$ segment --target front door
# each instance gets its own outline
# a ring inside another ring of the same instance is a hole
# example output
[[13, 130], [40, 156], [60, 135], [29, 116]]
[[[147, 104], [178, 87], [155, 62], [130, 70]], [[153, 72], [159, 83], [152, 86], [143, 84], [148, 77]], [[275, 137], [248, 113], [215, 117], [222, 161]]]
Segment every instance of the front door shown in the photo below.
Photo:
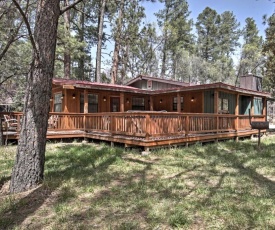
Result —
[[110, 111], [113, 112], [120, 112], [120, 98], [118, 97], [111, 97], [110, 100]]

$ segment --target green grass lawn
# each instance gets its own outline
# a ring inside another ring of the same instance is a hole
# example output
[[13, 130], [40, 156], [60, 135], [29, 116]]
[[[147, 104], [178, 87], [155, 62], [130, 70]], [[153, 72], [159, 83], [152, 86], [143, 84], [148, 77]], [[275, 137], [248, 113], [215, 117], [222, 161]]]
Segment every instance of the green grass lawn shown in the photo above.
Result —
[[105, 145], [72, 143], [48, 144], [46, 153], [45, 180], [43, 184], [35, 190], [15, 195], [8, 195], [7, 190], [15, 153], [15, 146], [0, 147], [0, 229], [149, 229], [275, 229], [275, 137], [262, 138], [261, 150], [257, 146], [257, 142], [248, 140], [236, 143], [232, 141], [203, 145], [196, 144], [187, 148], [171, 148], [156, 150], [147, 156], [141, 156], [137, 150], [132, 150]]

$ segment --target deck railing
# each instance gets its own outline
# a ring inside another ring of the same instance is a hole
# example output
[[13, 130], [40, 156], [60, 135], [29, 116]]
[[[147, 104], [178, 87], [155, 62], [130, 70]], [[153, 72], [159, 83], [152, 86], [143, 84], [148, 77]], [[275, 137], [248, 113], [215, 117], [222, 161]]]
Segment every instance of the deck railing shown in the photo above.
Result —
[[[141, 112], [97, 113], [86, 114], [80, 113], [50, 113], [49, 115], [48, 130], [77, 130], [105, 132], [114, 135], [136, 136], [147, 137], [166, 136], [183, 134], [185, 135], [202, 133], [211, 133], [235, 131], [251, 129], [249, 121], [249, 116], [245, 115], [212, 114], [198, 114], [186, 113], [164, 112], [153, 112]], [[22, 117], [22, 113], [7, 113], [12, 117], [18, 121], [18, 125], [15, 131], [20, 132], [20, 125]], [[252, 116], [252, 121], [265, 121], [265, 115]], [[4, 113], [0, 113], [2, 118]]]

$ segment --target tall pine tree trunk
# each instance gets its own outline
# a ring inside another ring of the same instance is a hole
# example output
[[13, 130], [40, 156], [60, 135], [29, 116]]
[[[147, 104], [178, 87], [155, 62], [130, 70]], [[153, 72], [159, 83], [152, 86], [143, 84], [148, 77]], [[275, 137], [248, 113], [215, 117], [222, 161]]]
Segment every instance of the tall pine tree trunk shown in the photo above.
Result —
[[13, 168], [10, 187], [10, 191], [13, 193], [21, 192], [36, 187], [42, 182], [44, 174], [45, 151], [47, 126], [48, 122], [49, 104], [51, 94], [54, 65], [56, 41], [58, 20], [60, 12], [59, 0], [38, 0], [37, 11], [34, 33], [34, 41], [35, 45], [33, 57], [33, 62], [28, 76], [23, 117], [22, 118], [21, 130], [14, 167]]
[[121, 0], [120, 4], [119, 9], [118, 23], [115, 38], [115, 46], [113, 56], [112, 64], [111, 79], [111, 83], [114, 84], [117, 82], [117, 78], [119, 61], [119, 53], [121, 45], [120, 46], [121, 42], [122, 22], [124, 15], [124, 0]]
[[96, 82], [101, 82], [101, 54], [102, 44], [103, 32], [104, 18], [106, 2], [108, 0], [102, 0], [101, 3], [101, 8], [99, 17], [98, 22], [98, 41], [97, 46], [96, 63]]
[[[80, 42], [84, 42], [84, 37], [85, 19], [85, 4], [83, 3], [80, 10], [79, 25], [80, 30], [79, 31], [79, 40]], [[85, 76], [85, 63], [84, 58], [79, 58], [78, 63], [77, 79], [84, 80], [91, 80], [86, 78], [88, 77]], [[85, 51], [84, 47], [82, 45], [79, 49], [79, 52], [83, 54]]]
[[[64, 76], [66, 79], [70, 79], [71, 77], [71, 58], [70, 47], [69, 42], [65, 42], [64, 47], [65, 45], [64, 54]], [[64, 14], [64, 25], [65, 37], [65, 41], [71, 40], [70, 39], [70, 10], [67, 10]], [[64, 7], [69, 6], [69, 0], [65, 0], [64, 3]]]

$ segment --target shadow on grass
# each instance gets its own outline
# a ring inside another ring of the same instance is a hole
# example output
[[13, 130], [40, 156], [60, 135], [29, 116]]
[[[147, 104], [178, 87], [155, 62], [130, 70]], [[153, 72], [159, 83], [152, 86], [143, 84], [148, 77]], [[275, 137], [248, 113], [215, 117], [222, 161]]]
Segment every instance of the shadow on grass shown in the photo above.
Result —
[[[218, 183], [210, 187], [208, 195], [196, 205], [198, 208], [205, 205], [214, 206], [211, 208], [221, 208], [221, 210], [217, 210], [217, 212], [227, 212], [231, 207], [232, 209], [230, 215], [240, 215], [240, 222], [246, 221], [246, 228], [252, 229], [254, 228], [258, 228], [259, 220], [264, 216], [266, 211], [269, 210], [269, 214], [274, 212], [272, 210], [274, 206], [265, 204], [266, 200], [273, 201], [272, 204], [274, 204], [275, 192], [275, 181], [270, 179], [265, 175], [257, 172], [265, 167], [268, 168], [273, 168], [275, 164], [275, 144], [271, 143], [267, 144], [262, 142], [259, 148], [256, 143], [247, 142], [226, 142], [219, 146], [219, 144], [209, 145], [204, 146], [203, 151], [201, 147], [196, 147], [191, 150], [192, 154], [202, 159], [207, 159], [207, 163], [209, 166], [207, 174], [208, 176], [215, 175], [219, 177]], [[235, 183], [237, 183], [235, 188], [229, 187], [228, 184], [224, 186], [226, 178], [230, 178], [234, 177]], [[213, 200], [218, 199], [214, 196], [220, 196], [222, 190], [224, 194], [215, 202], [222, 202], [226, 205], [214, 205]], [[226, 227], [233, 228], [237, 227], [233, 223]], [[257, 201], [259, 203], [261, 207], [257, 207]], [[248, 205], [254, 204], [254, 208]], [[216, 171], [216, 167], [221, 169]], [[248, 203], [245, 205], [239, 205], [244, 203]], [[270, 227], [267, 223], [266, 228]], [[232, 199], [233, 195], [236, 198]]]
[[[37, 209], [46, 202], [57, 203], [64, 202], [68, 199], [76, 197], [75, 196], [74, 192], [66, 191], [66, 188], [61, 190], [61, 192], [56, 200], [48, 200], [55, 191], [59, 189], [63, 182], [69, 181], [71, 179], [75, 180], [81, 186], [87, 183], [86, 175], [88, 177], [94, 174], [98, 171], [104, 172], [109, 166], [119, 158], [121, 158], [123, 153], [123, 149], [115, 148], [111, 148], [107, 146], [102, 146], [98, 147], [90, 145], [66, 145], [57, 149], [56, 153], [46, 154], [44, 181], [42, 185], [30, 192], [20, 194], [23, 198], [19, 199], [15, 199], [17, 195], [6, 196], [5, 201], [9, 206], [0, 210], [0, 229], [11, 229], [15, 228], [25, 221], [25, 219], [35, 213]], [[3, 179], [7, 181], [8, 177]]]
[[[62, 208], [62, 204], [77, 197], [80, 208], [67, 215], [56, 209], [55, 217], [65, 215], [63, 220], [55, 220], [55, 224], [67, 223], [63, 229], [71, 225], [75, 229], [103, 228], [108, 229], [139, 229], [143, 227], [147, 229], [160, 228], [164, 229], [179, 228], [188, 228], [192, 223], [195, 229], [205, 229], [202, 222], [212, 220], [207, 218], [206, 212], [215, 219], [210, 225], [220, 220], [224, 221], [219, 227], [226, 229], [248, 229], [259, 228], [259, 220], [271, 208], [261, 204], [258, 210], [257, 202], [265, 202], [264, 198], [273, 199], [275, 194], [275, 182], [259, 172], [259, 167], [267, 166], [272, 169], [275, 164], [274, 148], [275, 144], [268, 144], [262, 143], [262, 148], [266, 151], [258, 151], [257, 143], [245, 142], [226, 142], [219, 144], [210, 144], [203, 147], [195, 146], [174, 151], [175, 155], [167, 150], [162, 155], [157, 153], [147, 157], [135, 156], [131, 154], [125, 156], [122, 148], [111, 148], [107, 146], [73, 145], [66, 145], [46, 155], [45, 180], [44, 184], [21, 199], [9, 208], [0, 212], [2, 219], [0, 225], [3, 229], [14, 228], [24, 222], [25, 219], [33, 214], [37, 215], [36, 211], [46, 202], [50, 202], [52, 206], [59, 205], [55, 209]], [[258, 194], [253, 191], [254, 187], [265, 188], [266, 194]], [[70, 183], [85, 190], [80, 198], [76, 190]], [[274, 225], [265, 225], [271, 229]], [[231, 220], [229, 215], [236, 215]], [[32, 223], [31, 228], [38, 227]], [[249, 184], [245, 184], [245, 180], [249, 180]], [[235, 181], [230, 185], [230, 179]], [[50, 226], [54, 229], [59, 226]]]

